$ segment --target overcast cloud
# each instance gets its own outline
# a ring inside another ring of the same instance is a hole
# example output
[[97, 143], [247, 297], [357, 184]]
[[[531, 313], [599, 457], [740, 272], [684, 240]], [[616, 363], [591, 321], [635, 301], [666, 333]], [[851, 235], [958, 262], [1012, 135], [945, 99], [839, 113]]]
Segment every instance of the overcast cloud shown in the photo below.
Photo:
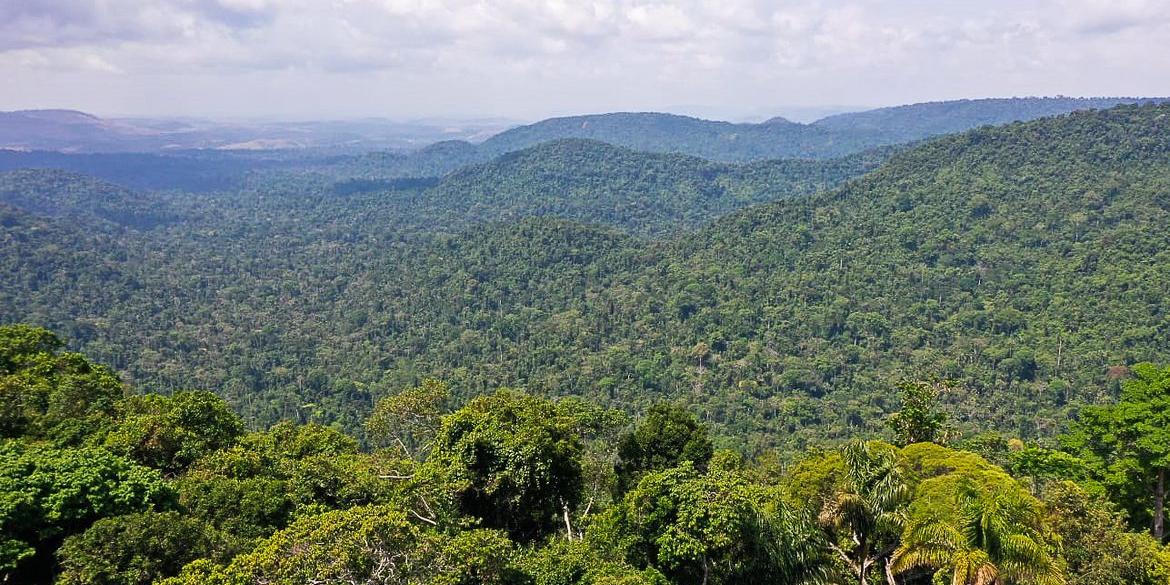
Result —
[[1030, 95], [1170, 95], [1170, 0], [831, 0], [771, 1], [703, 0], [664, 2], [637, 0], [94, 0], [0, 0], [0, 109], [67, 107], [105, 114], [308, 117], [384, 116], [392, 118], [502, 116], [528, 120], [556, 114], [625, 110], [673, 110], [733, 118], [781, 113], [791, 106], [882, 105], [967, 97]]

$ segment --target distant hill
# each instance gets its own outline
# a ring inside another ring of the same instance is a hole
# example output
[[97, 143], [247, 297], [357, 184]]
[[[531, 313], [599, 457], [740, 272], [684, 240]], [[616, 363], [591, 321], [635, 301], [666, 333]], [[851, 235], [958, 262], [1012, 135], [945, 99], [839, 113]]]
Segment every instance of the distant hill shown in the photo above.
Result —
[[924, 103], [833, 115], [814, 122], [811, 126], [835, 132], [870, 136], [885, 143], [908, 142], [934, 136], [954, 133], [986, 125], [997, 125], [1058, 115], [1089, 109], [1106, 109], [1122, 104], [1162, 102], [1168, 98], [1096, 98], [1042, 97], [1029, 98], [975, 99]]
[[876, 147], [905, 143], [982, 126], [1029, 120], [1087, 109], [1101, 109], [1124, 103], [1159, 101], [1166, 98], [1053, 98], [983, 99], [925, 103], [830, 116], [806, 125], [776, 117], [761, 123], [731, 123], [656, 112], [599, 114], [553, 118], [509, 129], [506, 122], [492, 120], [447, 124], [436, 122], [398, 123], [380, 119], [317, 122], [225, 123], [188, 119], [104, 119], [80, 112], [62, 110], [0, 111], [0, 150], [35, 150], [86, 153], [155, 152], [196, 149], [241, 151], [312, 150], [322, 153], [360, 155], [325, 172], [352, 178], [380, 178], [438, 176], [467, 165], [549, 141], [567, 138], [591, 139], [648, 152], [685, 154], [722, 162], [741, 162], [787, 158], [837, 158]]
[[744, 161], [777, 158], [810, 158], [848, 154], [857, 150], [836, 149], [829, 155], [824, 145], [835, 141], [829, 132], [780, 119], [759, 124], [735, 124], [661, 113], [612, 113], [550, 119], [505, 131], [485, 141], [479, 148], [492, 153], [504, 153], [550, 140], [564, 138], [582, 138], [596, 140], [644, 151], [680, 153], [719, 161]]
[[[360, 176], [362, 168], [397, 165], [405, 172], [413, 159], [406, 155], [373, 154], [322, 163], [332, 171], [325, 174], [291, 172], [315, 161], [269, 159], [240, 155], [173, 156], [146, 154], [65, 155], [57, 153], [0, 153], [0, 167], [38, 162], [93, 173], [96, 177], [50, 168], [17, 170], [0, 174], [0, 201], [28, 211], [53, 215], [82, 214], [148, 229], [150, 220], [110, 219], [133, 210], [152, 215], [178, 202], [186, 213], [209, 207], [208, 201], [247, 202], [253, 197], [279, 197], [287, 202], [299, 197], [344, 197], [354, 206], [377, 204], [384, 223], [412, 231], [457, 231], [472, 225], [534, 217], [550, 216], [609, 226], [636, 236], [660, 237], [698, 227], [726, 213], [754, 204], [808, 194], [833, 187], [873, 169], [894, 150], [878, 150], [830, 161], [766, 161], [742, 165], [714, 162], [685, 155], [646, 153], [591, 140], [565, 139], [541, 144], [451, 172], [442, 178], [341, 178], [348, 168]], [[460, 143], [445, 142], [428, 147], [427, 152], [467, 153]], [[233, 186], [246, 192], [225, 191], [213, 200], [198, 194], [216, 187]], [[191, 192], [154, 193], [159, 186]]]

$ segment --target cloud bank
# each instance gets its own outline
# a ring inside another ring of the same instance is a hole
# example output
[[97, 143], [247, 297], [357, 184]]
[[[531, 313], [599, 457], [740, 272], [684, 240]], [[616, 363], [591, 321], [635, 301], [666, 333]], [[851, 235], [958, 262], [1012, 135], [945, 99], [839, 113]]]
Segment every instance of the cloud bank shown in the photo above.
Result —
[[880, 104], [995, 95], [1170, 95], [1170, 59], [1161, 46], [1170, 35], [1170, 3], [1159, 0], [777, 0], [688, 0], [672, 2], [637, 0], [105, 0], [0, 0], [0, 75], [12, 81], [0, 97], [0, 108], [64, 106], [114, 113], [340, 117], [370, 115], [398, 117], [496, 115], [530, 118], [559, 113], [628, 109], [706, 109], [729, 116], [762, 115], [787, 105]]

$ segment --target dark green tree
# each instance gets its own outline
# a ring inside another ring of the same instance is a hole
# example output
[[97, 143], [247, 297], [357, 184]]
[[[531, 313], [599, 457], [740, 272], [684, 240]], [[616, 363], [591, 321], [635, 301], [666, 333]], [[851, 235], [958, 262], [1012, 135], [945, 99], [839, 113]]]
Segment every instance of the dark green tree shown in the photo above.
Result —
[[56, 581], [57, 585], [149, 585], [164, 578], [178, 575], [184, 564], [202, 558], [214, 558], [221, 552], [217, 534], [210, 526], [175, 512], [143, 512], [99, 520], [84, 532], [67, 538], [57, 553], [61, 572]]
[[530, 541], [553, 532], [565, 514], [575, 509], [581, 498], [583, 483], [581, 460], [582, 448], [577, 421], [549, 400], [508, 390], [502, 390], [491, 395], [474, 399], [461, 409], [443, 418], [428, 464], [452, 484], [459, 507], [464, 514], [481, 519], [486, 527], [506, 530], [515, 540]]
[[623, 493], [634, 486], [644, 474], [674, 467], [688, 460], [698, 469], [703, 470], [712, 456], [713, 448], [706, 425], [700, 423], [694, 415], [683, 406], [671, 403], [657, 403], [651, 407], [643, 419], [639, 420], [631, 431], [623, 435], [619, 441], [616, 469], [618, 493]]
[[63, 352], [64, 342], [48, 330], [25, 325], [0, 326], [0, 438], [26, 436], [52, 440], [61, 444], [78, 444], [107, 425], [114, 414], [117, 401], [124, 395], [121, 383], [110, 369], [94, 364], [79, 354]]
[[681, 466], [648, 474], [591, 528], [590, 538], [605, 545], [636, 567], [651, 568], [661, 572], [674, 582], [710, 585], [767, 582], [800, 584], [823, 582], [828, 564], [827, 551], [814, 522], [783, 505], [776, 489], [751, 482], [739, 472], [714, 469], [706, 473], [698, 471], [689, 461]]
[[125, 455], [143, 464], [171, 473], [179, 472], [201, 457], [234, 444], [243, 433], [243, 423], [222, 398], [209, 392], [199, 391], [182, 391], [169, 397], [153, 394], [128, 398], [120, 406], [121, 417], [117, 425], [105, 438], [104, 446], [114, 452]]
[[28, 445], [14, 441], [0, 442], [0, 582], [27, 583], [47, 583], [53, 567], [53, 553], [66, 537], [83, 532], [94, 522], [102, 518], [166, 507], [174, 503], [174, 493], [158, 472], [98, 448], [73, 448], [65, 449]]

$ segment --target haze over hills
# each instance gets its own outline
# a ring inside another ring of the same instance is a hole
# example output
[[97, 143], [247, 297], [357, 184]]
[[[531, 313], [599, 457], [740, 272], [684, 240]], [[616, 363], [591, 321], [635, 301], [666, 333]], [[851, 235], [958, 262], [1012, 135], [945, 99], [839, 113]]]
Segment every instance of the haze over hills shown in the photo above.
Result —
[[968, 129], [1127, 103], [1158, 101], [1164, 98], [1009, 98], [932, 102], [829, 116], [806, 125], [775, 118], [757, 124], [721, 122], [663, 113], [617, 113], [562, 117], [511, 128], [498, 120], [447, 125], [397, 123], [384, 120], [284, 123], [218, 123], [194, 120], [103, 119], [79, 112], [60, 110], [0, 112], [0, 149], [76, 152], [152, 152], [197, 149], [244, 150], [320, 150], [351, 153], [381, 149], [418, 152], [386, 153], [381, 158], [395, 176], [437, 176], [471, 162], [483, 162], [501, 154], [564, 138], [584, 138], [651, 152], [680, 153], [719, 161], [736, 162], [783, 158], [834, 158], [880, 146], [899, 144]]
[[176, 150], [207, 149], [242, 151], [285, 149], [314, 149], [332, 152], [358, 152], [379, 149], [415, 149], [437, 141], [454, 139], [479, 141], [511, 125], [508, 121], [493, 120], [450, 122], [398, 122], [382, 119], [288, 122], [221, 122], [197, 119], [101, 118], [86, 113], [68, 110], [25, 110], [0, 113], [0, 149], [53, 151], [79, 153], [159, 152]]
[[[712, 185], [725, 184], [714, 163], [675, 155], [647, 155], [589, 142], [555, 142], [454, 174], [443, 184], [338, 194], [279, 182], [227, 196], [152, 195], [183, 220], [145, 228], [45, 211], [8, 195], [5, 225], [41, 227], [5, 230], [1, 320], [31, 319], [63, 331], [79, 347], [149, 388], [194, 386], [217, 389], [256, 422], [294, 415], [354, 427], [373, 398], [426, 376], [446, 378], [463, 397], [501, 386], [521, 386], [537, 392], [582, 395], [636, 411], [655, 399], [686, 399], [725, 435], [751, 446], [800, 445], [819, 437], [842, 438], [883, 419], [891, 382], [911, 373], [933, 373], [959, 380], [971, 393], [946, 397], [964, 425], [1040, 437], [1060, 429], [1076, 406], [1101, 400], [1108, 393], [1107, 367], [1170, 357], [1165, 296], [1170, 152], [1170, 106], [1120, 107], [945, 136], [896, 155], [877, 170], [830, 192], [749, 208], [676, 240], [647, 241], [556, 217], [609, 221], [633, 218], [612, 197], [660, 199], [664, 193], [695, 194], [678, 209], [693, 207]], [[466, 193], [476, 205], [458, 212], [488, 219], [539, 215], [513, 225], [449, 224], [417, 210], [452, 199], [444, 193]], [[32, 187], [48, 175], [6, 174], [4, 193], [59, 193]], [[526, 195], [555, 192], [565, 180], [564, 196], [545, 198]], [[622, 190], [628, 178], [644, 186]], [[738, 188], [755, 197], [751, 181]]]

